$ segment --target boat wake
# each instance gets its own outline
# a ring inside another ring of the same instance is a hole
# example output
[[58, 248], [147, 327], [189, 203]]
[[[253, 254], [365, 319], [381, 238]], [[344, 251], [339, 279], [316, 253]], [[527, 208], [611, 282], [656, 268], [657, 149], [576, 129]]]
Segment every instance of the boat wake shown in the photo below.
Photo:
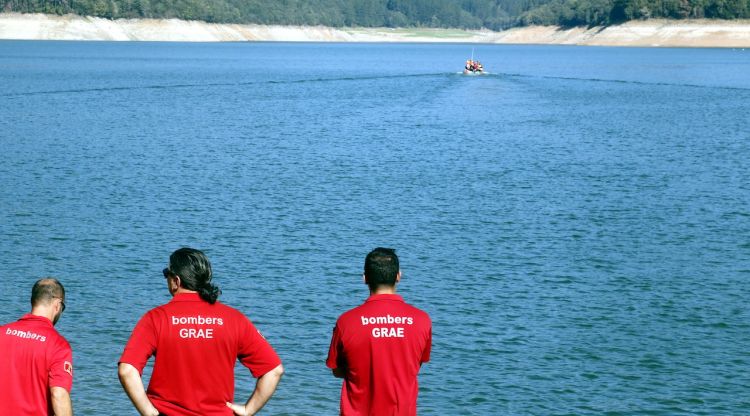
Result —
[[385, 79], [436, 77], [446, 76], [446, 73], [423, 73], [421, 74], [403, 74], [354, 77], [318, 78], [283, 80], [271, 80], [240, 82], [210, 83], [163, 84], [153, 85], [123, 86], [86, 88], [82, 88], [59, 90], [49, 90], [5, 93], [0, 94], [0, 97], [21, 97], [39, 95], [72, 94], [81, 93], [114, 92], [118, 91], [141, 90], [183, 89], [194, 88], [227, 87], [237, 87], [253, 85], [272, 84], [291, 84], [332, 82], [351, 81], [363, 81]]
[[457, 72], [454, 74], [469, 77], [480, 77], [493, 76], [497, 77], [503, 74], [489, 72], [485, 71], [476, 73], [466, 73], [462, 71], [461, 72]]
[[570, 81], [577, 81], [626, 84], [652, 86], [685, 87], [694, 88], [728, 90], [741, 91], [750, 91], [748, 87], [727, 86], [705, 85], [685, 83], [653, 82], [649, 82], [633, 80], [626, 80], [595, 78], [573, 77], [535, 75], [512, 73], [498, 73], [495, 75], [511, 79], [544, 79]]
[[1, 93], [0, 97], [10, 98], [17, 97], [24, 97], [40, 95], [76, 94], [140, 90], [161, 90], [220, 87], [237, 87], [268, 84], [292, 84], [338, 82], [352, 82], [387, 79], [413, 78], [448, 77], [458, 76], [472, 78], [537, 79], [543, 79], [627, 84], [657, 86], [667, 86], [745, 91], [750, 91], [748, 87], [716, 86], [684, 83], [646, 82], [634, 80], [625, 80], [593, 78], [533, 75], [517, 73], [487, 72], [467, 74], [461, 71], [453, 73], [434, 73], [404, 74], [342, 77], [252, 81], [244, 82], [190, 83], [101, 87], [83, 88]]

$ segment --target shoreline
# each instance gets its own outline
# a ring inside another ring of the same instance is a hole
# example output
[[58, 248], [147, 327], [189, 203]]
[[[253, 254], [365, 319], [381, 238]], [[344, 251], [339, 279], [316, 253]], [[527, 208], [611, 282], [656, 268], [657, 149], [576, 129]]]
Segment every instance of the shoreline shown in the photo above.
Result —
[[89, 16], [0, 13], [0, 40], [148, 41], [177, 42], [231, 42], [254, 41], [289, 42], [390, 42], [445, 43], [523, 44], [610, 46], [661, 47], [750, 48], [750, 20], [658, 20], [634, 21], [614, 26], [561, 28], [556, 26], [536, 26], [513, 28], [505, 31], [413, 28], [337, 28], [318, 26], [290, 26], [243, 24], [222, 24], [172, 19], [123, 19], [111, 20]]

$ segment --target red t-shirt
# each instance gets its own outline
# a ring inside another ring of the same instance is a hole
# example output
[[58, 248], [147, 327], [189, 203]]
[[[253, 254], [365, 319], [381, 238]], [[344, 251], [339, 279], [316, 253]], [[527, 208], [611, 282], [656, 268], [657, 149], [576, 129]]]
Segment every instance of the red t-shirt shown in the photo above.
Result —
[[0, 413], [17, 416], [53, 414], [51, 404], [50, 387], [61, 387], [70, 392], [73, 380], [72, 351], [70, 345], [55, 329], [51, 321], [44, 317], [26, 314], [20, 320], [0, 327]]
[[341, 391], [340, 411], [341, 415], [416, 415], [418, 388], [417, 376], [422, 363], [429, 361], [431, 346], [431, 321], [427, 313], [405, 303], [401, 296], [393, 294], [371, 295], [364, 304], [345, 313], [339, 318], [334, 329], [326, 364], [329, 368], [345, 370], [345, 379]]
[[142, 373], [150, 356], [155, 355], [153, 370], [147, 392], [148, 397], [159, 411], [168, 415], [233, 415], [226, 402], [234, 402], [234, 368], [237, 358], [257, 379], [282, 363], [276, 353], [247, 317], [237, 310], [218, 302], [212, 305], [204, 301], [195, 293], [176, 294], [170, 302], [147, 312], [136, 325], [119, 362], [131, 364]]

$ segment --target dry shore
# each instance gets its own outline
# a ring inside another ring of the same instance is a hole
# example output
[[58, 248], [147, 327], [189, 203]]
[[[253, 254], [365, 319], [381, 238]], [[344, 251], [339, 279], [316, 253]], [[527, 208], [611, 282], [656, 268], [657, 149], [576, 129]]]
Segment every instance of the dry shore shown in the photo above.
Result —
[[352, 42], [447, 42], [521, 44], [553, 44], [576, 45], [750, 48], [750, 21], [691, 20], [681, 21], [660, 20], [634, 21], [619, 25], [604, 27], [563, 29], [550, 26], [516, 28], [500, 32], [441, 29], [336, 28], [323, 27], [214, 24], [196, 21], [141, 19], [127, 19], [109, 20], [101, 18], [68, 15], [62, 16], [34, 14], [0, 13], [0, 39], [51, 40], [160, 41], [209, 42], [240, 41]]

